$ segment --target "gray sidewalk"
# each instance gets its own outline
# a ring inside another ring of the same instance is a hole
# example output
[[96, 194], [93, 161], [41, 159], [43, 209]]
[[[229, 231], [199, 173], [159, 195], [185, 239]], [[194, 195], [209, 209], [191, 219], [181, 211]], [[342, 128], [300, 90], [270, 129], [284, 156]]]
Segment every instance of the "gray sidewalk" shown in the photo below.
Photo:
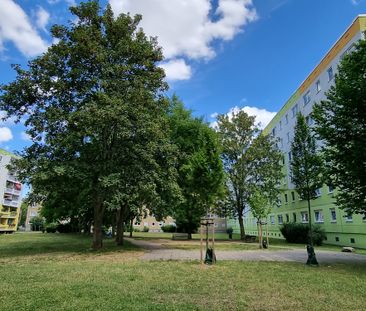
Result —
[[[217, 260], [259, 261], [284, 261], [305, 263], [307, 259], [307, 253], [305, 248], [303, 249], [293, 249], [277, 251], [263, 250], [231, 251], [216, 251]], [[127, 241], [146, 250], [145, 254], [141, 257], [141, 260], [200, 260], [200, 254], [199, 250], [186, 250], [167, 248], [158, 243], [155, 243], [144, 240], [137, 240], [132, 238], [126, 238]], [[351, 253], [346, 253], [320, 250], [316, 250], [316, 255], [320, 264], [333, 263], [362, 264], [366, 264], [366, 255], [362, 255]]]

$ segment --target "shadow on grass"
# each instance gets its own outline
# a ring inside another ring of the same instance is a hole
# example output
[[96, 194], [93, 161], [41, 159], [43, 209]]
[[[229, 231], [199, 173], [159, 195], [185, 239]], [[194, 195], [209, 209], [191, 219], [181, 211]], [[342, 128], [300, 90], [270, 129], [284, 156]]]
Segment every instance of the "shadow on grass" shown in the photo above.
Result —
[[135, 251], [140, 249], [126, 241], [124, 246], [117, 246], [112, 238], [105, 238], [103, 241], [103, 247], [101, 250], [95, 251], [91, 249], [92, 237], [79, 234], [36, 233], [16, 233], [8, 235], [0, 235], [0, 259], [8, 259], [12, 257], [42, 255], [59, 253], [68, 254], [86, 254], [109, 253], [125, 251]]

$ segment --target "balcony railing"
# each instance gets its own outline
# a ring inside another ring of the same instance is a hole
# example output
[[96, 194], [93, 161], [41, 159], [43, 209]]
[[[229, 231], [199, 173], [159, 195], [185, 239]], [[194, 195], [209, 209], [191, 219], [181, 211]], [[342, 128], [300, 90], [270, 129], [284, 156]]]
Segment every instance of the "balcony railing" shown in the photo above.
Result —
[[4, 199], [3, 201], [3, 205], [6, 206], [18, 207], [18, 205], [19, 201], [16, 201]]
[[8, 194], [12, 194], [19, 195], [21, 191], [19, 190], [17, 190], [13, 188], [6, 188], [4, 192]]
[[8, 229], [8, 225], [6, 225], [0, 224], [0, 229]]
[[10, 212], [10, 217], [15, 218], [17, 216], [17, 212]]

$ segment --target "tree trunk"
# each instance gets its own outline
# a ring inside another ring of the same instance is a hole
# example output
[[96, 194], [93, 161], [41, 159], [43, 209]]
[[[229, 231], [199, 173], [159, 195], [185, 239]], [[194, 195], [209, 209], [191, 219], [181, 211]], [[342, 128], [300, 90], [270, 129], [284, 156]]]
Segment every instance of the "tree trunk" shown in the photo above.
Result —
[[245, 240], [245, 235], [244, 224], [242, 215], [239, 215], [238, 217], [240, 229], [240, 236], [241, 240]]
[[313, 246], [312, 229], [312, 224], [311, 209], [311, 205], [309, 197], [307, 201], [308, 205], [308, 212], [309, 228], [309, 243], [312, 247]]
[[192, 240], [192, 232], [187, 232], [188, 236], [188, 240]]
[[101, 249], [103, 245], [103, 234], [102, 229], [103, 219], [104, 209], [101, 200], [97, 199], [95, 204], [94, 207], [94, 212], [93, 233], [93, 237], [92, 248], [95, 250]]
[[123, 245], [124, 243], [124, 210], [125, 209], [121, 208], [117, 210], [116, 215], [116, 244], [119, 245]]
[[130, 221], [130, 230], [129, 235], [132, 239], [133, 233], [133, 220], [135, 219], [131, 218]]

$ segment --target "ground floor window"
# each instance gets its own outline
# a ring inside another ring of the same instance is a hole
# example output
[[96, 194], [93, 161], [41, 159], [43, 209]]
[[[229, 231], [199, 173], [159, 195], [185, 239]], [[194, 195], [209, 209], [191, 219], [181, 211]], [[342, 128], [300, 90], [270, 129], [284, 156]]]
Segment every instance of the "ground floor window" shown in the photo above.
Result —
[[331, 218], [331, 222], [336, 222], [336, 212], [335, 208], [331, 208], [330, 211]]
[[307, 223], [308, 221], [308, 213], [306, 212], [301, 212], [301, 218], [303, 223]]
[[315, 222], [319, 223], [323, 223], [324, 221], [323, 212], [320, 210], [318, 210], [314, 212], [315, 216]]
[[282, 215], [278, 215], [278, 222], [279, 224], [283, 224], [283, 216]]

